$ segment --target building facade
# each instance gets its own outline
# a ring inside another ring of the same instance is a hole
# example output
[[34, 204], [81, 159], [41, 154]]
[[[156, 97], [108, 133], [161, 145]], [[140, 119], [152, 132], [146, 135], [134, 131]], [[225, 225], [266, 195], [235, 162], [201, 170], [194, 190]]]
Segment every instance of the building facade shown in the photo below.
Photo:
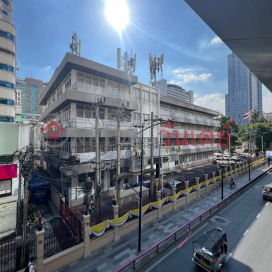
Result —
[[47, 83], [40, 80], [35, 79], [26, 77], [25, 79], [18, 78], [16, 79], [17, 101], [17, 105], [22, 107], [22, 114], [39, 115], [42, 113], [42, 108], [39, 104], [39, 99], [43, 91], [46, 87]]
[[194, 104], [194, 93], [192, 90], [188, 91], [186, 91], [181, 87], [175, 84], [167, 84], [167, 80], [163, 79], [162, 79], [158, 81], [157, 80], [156, 87], [160, 90], [160, 94], [174, 99], [189, 103]]
[[268, 113], [263, 112], [263, 114], [264, 118], [269, 119], [271, 119], [272, 117], [272, 112]]
[[235, 120], [236, 123], [240, 125], [244, 125], [249, 122], [249, 119], [244, 120], [243, 115], [252, 109], [254, 109], [258, 111], [261, 116], [263, 114], [262, 105], [262, 84], [256, 77], [239, 59], [233, 52], [232, 54], [228, 55], [228, 93], [225, 97], [225, 101], [226, 115]]
[[[117, 117], [111, 114], [117, 109], [123, 108], [126, 116], [121, 117], [120, 136], [121, 154], [120, 173], [132, 173], [139, 172], [141, 163], [138, 155], [141, 151], [141, 135], [139, 125], [144, 127], [143, 139], [144, 147], [144, 168], [150, 168], [151, 129], [147, 128], [151, 125], [151, 111], [155, 120], [160, 118], [164, 121], [176, 119], [176, 127], [171, 129], [164, 135], [166, 128], [162, 125], [155, 126], [153, 130], [154, 157], [161, 155], [169, 156], [168, 160], [162, 166], [165, 171], [178, 168], [180, 170], [189, 166], [206, 163], [213, 158], [212, 154], [219, 148], [212, 143], [216, 137], [215, 128], [219, 126], [219, 122], [214, 119], [219, 113], [167, 97], [161, 96], [158, 88], [137, 82], [137, 77], [69, 53], [67, 53], [42, 94], [39, 101], [44, 110], [39, 119], [40, 122], [44, 122], [44, 130], [39, 139], [39, 144], [43, 147], [40, 155], [43, 160], [42, 165], [51, 175], [57, 178], [62, 176], [71, 180], [64, 185], [66, 202], [72, 207], [83, 203], [84, 197], [82, 186], [89, 176], [93, 181], [95, 177], [95, 165], [94, 160], [96, 156], [95, 121], [96, 115], [92, 105], [98, 99], [105, 98], [105, 103], [99, 106], [99, 124], [100, 128], [99, 139], [101, 158], [101, 183], [103, 188], [102, 197], [111, 196], [115, 188], [114, 177], [116, 173], [117, 145]], [[121, 187], [125, 189], [127, 184], [133, 184], [138, 182], [138, 176], [124, 178], [121, 182]], [[202, 129], [208, 131], [211, 143], [201, 144], [200, 139]], [[187, 145], [176, 146], [176, 137], [174, 130], [179, 132], [179, 142], [186, 139]], [[163, 144], [167, 139], [169, 132], [170, 144], [167, 153]], [[78, 162], [71, 166], [71, 160]], [[68, 165], [66, 168], [59, 165]], [[56, 122], [52, 126], [52, 121]]]

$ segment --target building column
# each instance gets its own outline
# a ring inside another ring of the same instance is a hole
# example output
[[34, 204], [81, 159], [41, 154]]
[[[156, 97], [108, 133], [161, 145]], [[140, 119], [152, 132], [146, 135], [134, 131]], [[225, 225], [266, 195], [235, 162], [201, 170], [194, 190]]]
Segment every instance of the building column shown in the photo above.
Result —
[[[114, 219], [117, 219], [119, 216], [119, 205], [112, 205], [114, 214]], [[114, 230], [115, 230], [114, 241], [114, 242], [119, 240], [120, 239], [119, 232], [119, 227], [115, 227]]]
[[43, 267], [44, 253], [44, 236], [45, 232], [44, 228], [40, 231], [36, 231], [36, 238], [37, 246], [36, 244], [37, 252], [36, 262], [37, 270], [38, 272], [42, 272], [44, 271]]
[[84, 234], [83, 232], [84, 246], [84, 258], [90, 255], [91, 254], [90, 249], [90, 215], [83, 215], [83, 226]]
[[110, 170], [104, 170], [104, 175], [103, 184], [103, 188], [104, 192], [108, 191], [110, 187]]

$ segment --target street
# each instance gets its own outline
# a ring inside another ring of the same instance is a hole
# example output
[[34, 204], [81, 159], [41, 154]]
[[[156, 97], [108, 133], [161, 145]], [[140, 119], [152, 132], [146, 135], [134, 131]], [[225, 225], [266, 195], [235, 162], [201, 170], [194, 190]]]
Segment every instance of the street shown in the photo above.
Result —
[[244, 194], [229, 204], [221, 211], [220, 211], [193, 231], [184, 244], [179, 248], [182, 243], [188, 236], [182, 238], [139, 270], [147, 272], [168, 271], [174, 271], [180, 268], [180, 271], [204, 271], [192, 262], [193, 252], [192, 242], [207, 231], [213, 228], [218, 227], [222, 228], [227, 234], [229, 242], [228, 249], [229, 253], [227, 262], [222, 266], [222, 271], [271, 271], [270, 257], [272, 253], [271, 240], [272, 231], [271, 226], [267, 222], [271, 221], [272, 213], [272, 203], [262, 199], [262, 186], [271, 182], [272, 174], [271, 172], [265, 176], [256, 184]]

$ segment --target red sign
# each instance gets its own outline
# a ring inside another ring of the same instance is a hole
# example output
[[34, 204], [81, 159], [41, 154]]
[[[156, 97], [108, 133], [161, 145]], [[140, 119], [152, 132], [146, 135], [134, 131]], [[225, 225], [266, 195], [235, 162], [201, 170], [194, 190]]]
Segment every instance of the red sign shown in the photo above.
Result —
[[52, 121], [51, 123], [50, 121], [50, 125], [49, 123], [45, 128], [40, 131], [43, 132], [48, 132], [48, 139], [50, 140], [54, 140], [52, 139], [58, 140], [59, 138], [59, 131], [52, 131], [48, 131], [49, 130], [52, 126], [54, 126], [61, 131], [65, 131], [66, 130], [62, 128], [59, 124], [54, 121]]
[[8, 179], [17, 177], [17, 164], [13, 164], [15, 165], [1, 165], [0, 168], [0, 180]]

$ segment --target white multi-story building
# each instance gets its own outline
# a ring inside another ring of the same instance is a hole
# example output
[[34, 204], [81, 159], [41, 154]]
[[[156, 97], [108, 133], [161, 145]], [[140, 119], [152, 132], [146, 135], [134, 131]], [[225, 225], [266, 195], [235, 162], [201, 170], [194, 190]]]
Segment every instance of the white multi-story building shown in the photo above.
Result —
[[167, 84], [167, 80], [163, 79], [160, 80], [156, 82], [156, 87], [160, 90], [160, 94], [174, 99], [189, 103], [194, 104], [194, 93], [192, 90], [188, 91], [186, 91], [181, 87], [175, 84]]
[[[99, 113], [100, 133], [99, 138], [101, 157], [101, 182], [103, 186], [102, 197], [112, 195], [115, 186], [114, 179], [116, 172], [117, 146], [117, 118], [111, 116], [112, 109], [116, 109], [124, 106], [126, 113], [131, 115], [121, 119], [121, 173], [131, 172], [136, 173], [140, 166], [139, 158], [134, 151], [140, 152], [140, 129], [133, 125], [143, 125], [145, 129], [143, 136], [145, 153], [144, 158], [144, 167], [149, 169], [151, 130], [147, 128], [151, 125], [151, 111], [155, 120], [161, 118], [165, 121], [175, 119], [177, 123], [175, 128], [169, 129], [171, 145], [167, 154], [165, 147], [161, 147], [161, 155], [169, 156], [168, 161], [162, 165], [167, 170], [175, 168], [181, 169], [196, 164], [207, 162], [214, 150], [218, 148], [209, 144], [202, 146], [199, 139], [201, 130], [210, 130], [214, 138], [214, 128], [220, 124], [214, 118], [219, 113], [160, 95], [158, 88], [140, 83], [137, 77], [72, 54], [68, 52], [56, 70], [40, 98], [40, 106], [44, 106], [44, 111], [38, 120], [43, 122], [46, 129], [40, 138], [40, 144], [44, 146], [45, 152], [40, 152], [43, 160], [43, 167], [56, 177], [60, 177], [62, 172], [63, 177], [71, 177], [71, 182], [65, 183], [66, 199], [70, 207], [83, 203], [82, 185], [86, 182], [87, 177], [94, 179], [95, 163], [95, 113], [91, 105], [102, 97], [106, 98], [105, 104], [99, 106]], [[174, 130], [179, 132], [179, 140], [184, 139], [184, 129], [188, 130], [188, 138], [195, 130], [195, 135], [197, 146], [192, 146], [190, 138], [187, 146], [181, 146], [179, 151], [175, 141]], [[159, 133], [166, 128], [158, 124], [154, 129], [154, 157], [159, 157], [159, 146], [160, 138], [167, 139], [166, 135]], [[137, 177], [128, 177], [121, 181], [121, 186], [128, 183], [137, 183]], [[57, 122], [62, 128], [50, 125], [52, 121]], [[71, 166], [64, 169], [63, 165]], [[53, 139], [56, 133], [58, 139]]]

